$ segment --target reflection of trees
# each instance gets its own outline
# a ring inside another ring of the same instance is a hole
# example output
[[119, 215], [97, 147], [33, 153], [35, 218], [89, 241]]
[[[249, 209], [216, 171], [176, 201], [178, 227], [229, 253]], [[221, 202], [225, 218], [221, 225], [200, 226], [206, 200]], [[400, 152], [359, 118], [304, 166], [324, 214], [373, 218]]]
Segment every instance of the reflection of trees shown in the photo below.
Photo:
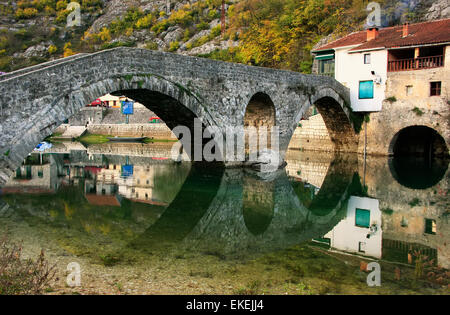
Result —
[[129, 245], [134, 248], [149, 249], [164, 248], [166, 246], [183, 240], [196, 225], [203, 216], [216, 196], [218, 190], [220, 185], [223, 173], [223, 168], [214, 168], [202, 167], [202, 165], [193, 165], [189, 174], [181, 189], [175, 198], [156, 223], [150, 227], [137, 239]]
[[165, 202], [170, 203], [175, 199], [186, 178], [190, 168], [190, 164], [184, 163], [177, 164], [163, 165], [155, 168], [153, 182], [154, 180], [154, 184], [153, 195], [156, 200], [160, 200]]

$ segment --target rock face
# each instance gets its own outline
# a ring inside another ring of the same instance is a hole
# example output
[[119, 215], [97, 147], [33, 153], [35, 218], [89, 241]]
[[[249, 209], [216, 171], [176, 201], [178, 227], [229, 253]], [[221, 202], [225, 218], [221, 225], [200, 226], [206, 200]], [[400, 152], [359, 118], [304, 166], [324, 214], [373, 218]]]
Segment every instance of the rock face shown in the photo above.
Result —
[[439, 19], [450, 18], [450, 0], [439, 0], [435, 2], [434, 2], [430, 8], [429, 8], [428, 12], [425, 16], [426, 21], [427, 20], [434, 20]]
[[52, 46], [52, 43], [50, 42], [43, 42], [39, 44], [34, 46], [29, 47], [23, 54], [23, 57], [27, 58], [34, 57], [46, 57], [44, 56], [48, 55], [48, 49], [51, 44]]
[[[312, 103], [323, 104], [323, 115], [328, 117], [333, 140], [341, 150], [356, 150], [356, 138], [347, 115], [348, 110], [343, 104], [349, 101], [348, 89], [333, 79], [321, 76], [309, 76], [291, 72], [236, 64], [127, 47], [113, 49], [81, 56], [74, 56], [51, 63], [51, 66], [41, 65], [23, 69], [18, 74], [12, 73], [0, 77], [0, 121], [3, 131], [0, 135], [0, 179], [6, 178], [1, 173], [11, 173], [43, 138], [51, 134], [55, 128], [99, 96], [112, 92], [126, 96], [144, 105], [155, 113], [172, 129], [178, 126], [185, 126], [195, 135], [195, 117], [201, 121], [200, 128], [217, 127], [224, 136], [227, 132], [227, 127], [243, 127], [247, 106], [255, 94], [265, 94], [275, 111], [276, 123], [280, 130], [279, 149], [283, 157], [299, 119]], [[225, 163], [241, 165], [243, 161], [234, 161], [227, 154]], [[195, 137], [191, 137], [187, 147], [193, 148]], [[107, 66], [110, 71], [103, 71]]]
[[128, 8], [133, 7], [139, 6], [140, 2], [139, 0], [112, 0], [107, 2], [108, 3], [105, 9], [105, 13], [94, 22], [91, 27], [90, 31], [95, 33], [100, 31], [103, 27], [108, 25], [114, 20], [118, 17], [122, 16], [126, 12]]

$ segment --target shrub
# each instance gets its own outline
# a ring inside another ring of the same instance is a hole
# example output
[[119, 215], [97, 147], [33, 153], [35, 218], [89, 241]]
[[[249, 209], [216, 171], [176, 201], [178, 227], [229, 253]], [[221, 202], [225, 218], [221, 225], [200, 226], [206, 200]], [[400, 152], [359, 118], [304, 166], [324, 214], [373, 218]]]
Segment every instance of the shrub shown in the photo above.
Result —
[[68, 5], [68, 1], [62, 0], [61, 0], [56, 3], [56, 10], [59, 11], [64, 10], [66, 9]]
[[422, 116], [424, 113], [422, 110], [417, 107], [415, 107], [415, 108], [411, 110], [418, 116]]
[[146, 48], [150, 50], [157, 50], [158, 48], [158, 44], [155, 42], [150, 42], [146, 43]]
[[212, 39], [220, 35], [221, 33], [221, 25], [219, 24], [217, 25], [211, 29], [210, 34], [210, 35]]
[[169, 51], [173, 52], [174, 51], [178, 50], [180, 46], [178, 41], [175, 41], [170, 43]]
[[35, 17], [38, 13], [38, 10], [34, 8], [28, 8], [22, 9], [20, 8], [16, 10], [15, 17], [18, 19], [27, 19]]
[[72, 44], [69, 42], [64, 45], [64, 51], [63, 55], [64, 57], [68, 57], [75, 54], [75, 53], [72, 49]]
[[392, 96], [385, 99], [385, 100], [391, 103], [391, 104], [397, 101], [396, 97], [394, 96]]
[[44, 257], [44, 252], [42, 251], [36, 260], [21, 258], [22, 250], [22, 246], [8, 241], [5, 235], [0, 241], [0, 294], [5, 295], [30, 294], [39, 294], [46, 288], [54, 277], [56, 272], [54, 264], [52, 267]]
[[136, 23], [136, 28], [139, 29], [149, 28], [152, 25], [153, 21], [153, 16], [150, 14], [147, 15], [139, 19]]
[[58, 49], [57, 48], [55, 45], [50, 45], [48, 49], [49, 54], [53, 54], [57, 52]]
[[206, 30], [210, 28], [209, 24], [208, 23], [203, 21], [196, 25], [196, 28], [199, 30]]

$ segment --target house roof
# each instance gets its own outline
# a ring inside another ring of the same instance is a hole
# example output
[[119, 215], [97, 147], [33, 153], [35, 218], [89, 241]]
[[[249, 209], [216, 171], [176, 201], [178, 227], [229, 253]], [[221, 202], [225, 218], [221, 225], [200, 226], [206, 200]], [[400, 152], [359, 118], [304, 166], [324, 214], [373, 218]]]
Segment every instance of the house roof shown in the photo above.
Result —
[[404, 47], [428, 44], [434, 44], [450, 42], [450, 19], [443, 19], [441, 20], [431, 21], [413, 24], [409, 24], [409, 35], [405, 37], [402, 37], [403, 31], [403, 25], [399, 26], [380, 28], [378, 37], [370, 41], [367, 41], [366, 31], [356, 32], [325, 45], [314, 50], [313, 52], [316, 52], [335, 49], [335, 48], [358, 45], [350, 50], [351, 51], [368, 50], [378, 48], [389, 48]]
[[121, 206], [121, 205], [116, 195], [103, 195], [89, 194], [85, 194], [85, 197], [89, 203], [93, 205], [104, 206]]

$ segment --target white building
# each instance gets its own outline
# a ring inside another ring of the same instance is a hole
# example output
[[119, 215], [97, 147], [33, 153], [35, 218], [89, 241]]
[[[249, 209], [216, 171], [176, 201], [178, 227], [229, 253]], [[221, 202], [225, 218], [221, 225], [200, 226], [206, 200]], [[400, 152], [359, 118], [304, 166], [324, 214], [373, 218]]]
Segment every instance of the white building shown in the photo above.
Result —
[[357, 197], [353, 196], [349, 199], [346, 218], [341, 221], [329, 232], [323, 237], [329, 239], [331, 248], [341, 250], [346, 252], [355, 253], [380, 259], [382, 256], [382, 233], [381, 226], [382, 214], [379, 208], [379, 200], [363, 197]]
[[[386, 97], [386, 89], [392, 80], [399, 81], [398, 77], [392, 77], [392, 73], [407, 72], [418, 70], [435, 69], [444, 67], [445, 52], [450, 42], [450, 19], [441, 20], [383, 28], [379, 29], [373, 28], [351, 34], [320, 47], [313, 51], [316, 61], [316, 68], [314, 72], [323, 75], [333, 76], [337, 80], [350, 89], [351, 106], [354, 112], [377, 112], [382, 110], [382, 104]], [[424, 90], [429, 91], [430, 96], [441, 95], [441, 81], [437, 82], [423, 81]], [[412, 96], [412, 83], [403, 89]]]

